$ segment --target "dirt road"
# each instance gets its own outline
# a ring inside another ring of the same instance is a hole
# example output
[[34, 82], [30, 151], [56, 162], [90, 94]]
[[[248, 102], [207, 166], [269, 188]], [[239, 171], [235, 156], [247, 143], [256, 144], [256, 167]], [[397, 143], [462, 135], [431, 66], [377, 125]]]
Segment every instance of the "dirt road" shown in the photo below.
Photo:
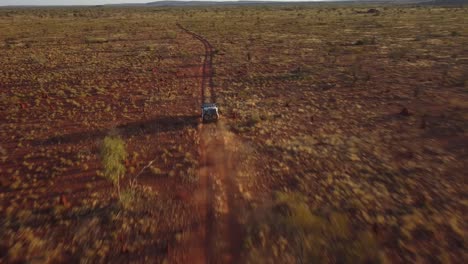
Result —
[[[236, 181], [237, 144], [234, 143], [235, 137], [225, 129], [223, 121], [216, 123], [199, 125], [199, 133], [200, 137], [199, 148], [200, 153], [199, 188], [195, 195], [194, 201], [201, 212], [202, 218], [199, 223], [188, 236], [186, 247], [188, 251], [189, 259], [194, 263], [236, 263], [240, 250], [242, 232], [237, 220], [235, 202], [238, 192]], [[210, 43], [203, 37], [190, 31], [178, 24], [179, 28], [204, 44], [205, 52], [202, 69], [201, 92], [201, 103], [216, 103], [216, 91], [212, 81], [213, 75], [213, 66], [212, 62], [214, 50]]]
[[212, 78], [213, 76], [213, 65], [212, 61], [214, 52], [212, 45], [203, 37], [195, 33], [188, 30], [179, 24], [176, 25], [186, 33], [190, 35], [197, 40], [203, 43], [205, 49], [205, 53], [202, 67], [201, 90], [201, 103], [216, 103], [216, 94]]

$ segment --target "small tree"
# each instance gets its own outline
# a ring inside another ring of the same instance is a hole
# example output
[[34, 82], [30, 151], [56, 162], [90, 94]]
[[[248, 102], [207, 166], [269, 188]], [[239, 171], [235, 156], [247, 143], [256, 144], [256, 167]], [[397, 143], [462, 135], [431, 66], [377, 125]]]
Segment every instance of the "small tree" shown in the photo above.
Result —
[[113, 182], [113, 183], [117, 188], [120, 197], [120, 179], [125, 173], [126, 169], [124, 165], [124, 161], [127, 157], [127, 153], [125, 149], [125, 145], [123, 140], [116, 136], [107, 136], [104, 140], [101, 151], [101, 157], [104, 169], [104, 176]]

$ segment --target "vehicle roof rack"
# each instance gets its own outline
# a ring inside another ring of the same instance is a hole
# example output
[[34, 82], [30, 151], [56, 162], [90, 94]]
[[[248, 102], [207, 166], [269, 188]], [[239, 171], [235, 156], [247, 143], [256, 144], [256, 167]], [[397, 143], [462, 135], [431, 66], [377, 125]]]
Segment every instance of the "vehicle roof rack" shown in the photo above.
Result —
[[216, 107], [218, 106], [214, 103], [203, 103], [202, 106], [202, 108], [211, 107]]

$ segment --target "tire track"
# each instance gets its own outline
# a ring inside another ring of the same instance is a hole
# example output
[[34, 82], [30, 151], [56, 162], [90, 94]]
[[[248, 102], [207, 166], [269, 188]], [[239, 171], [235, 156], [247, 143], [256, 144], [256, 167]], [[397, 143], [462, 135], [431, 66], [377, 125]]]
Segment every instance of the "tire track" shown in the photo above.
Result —
[[[204, 230], [192, 231], [193, 241], [199, 242], [203, 240], [205, 263], [236, 263], [240, 252], [241, 244], [241, 235], [234, 208], [235, 197], [238, 192], [236, 187], [235, 178], [237, 157], [231, 146], [237, 145], [233, 142], [234, 137], [228, 133], [223, 124], [222, 119], [216, 124], [200, 124], [199, 128], [200, 140], [200, 168], [199, 172], [200, 180], [199, 193], [203, 200], [199, 203], [205, 217]], [[216, 103], [217, 98], [213, 80], [213, 63], [214, 47], [203, 37], [190, 31], [177, 23], [178, 28], [204, 44], [205, 52], [202, 70], [201, 91], [201, 103]]]
[[178, 23], [176, 25], [182, 30], [196, 39], [200, 41], [204, 45], [205, 51], [203, 66], [202, 70], [201, 93], [202, 103], [216, 103], [216, 99], [217, 99], [214, 87], [213, 78], [212, 80], [213, 74], [213, 65], [212, 61], [214, 52], [214, 49], [210, 43], [202, 36], [188, 30]]

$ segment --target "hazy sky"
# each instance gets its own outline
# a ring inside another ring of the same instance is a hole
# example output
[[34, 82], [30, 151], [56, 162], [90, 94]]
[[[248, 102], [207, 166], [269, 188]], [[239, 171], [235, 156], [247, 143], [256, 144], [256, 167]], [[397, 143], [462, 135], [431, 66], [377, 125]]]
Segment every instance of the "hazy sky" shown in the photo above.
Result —
[[0, 0], [0, 6], [3, 5], [94, 5], [114, 3], [142, 3], [151, 2], [152, 0], [147, 1], [137, 0]]
[[[151, 2], [156, 0], [118, 0], [0, 0], [0, 6], [11, 5], [95, 5], [115, 3], [144, 3]], [[291, 0], [294, 1], [299, 1], [297, 0]]]

